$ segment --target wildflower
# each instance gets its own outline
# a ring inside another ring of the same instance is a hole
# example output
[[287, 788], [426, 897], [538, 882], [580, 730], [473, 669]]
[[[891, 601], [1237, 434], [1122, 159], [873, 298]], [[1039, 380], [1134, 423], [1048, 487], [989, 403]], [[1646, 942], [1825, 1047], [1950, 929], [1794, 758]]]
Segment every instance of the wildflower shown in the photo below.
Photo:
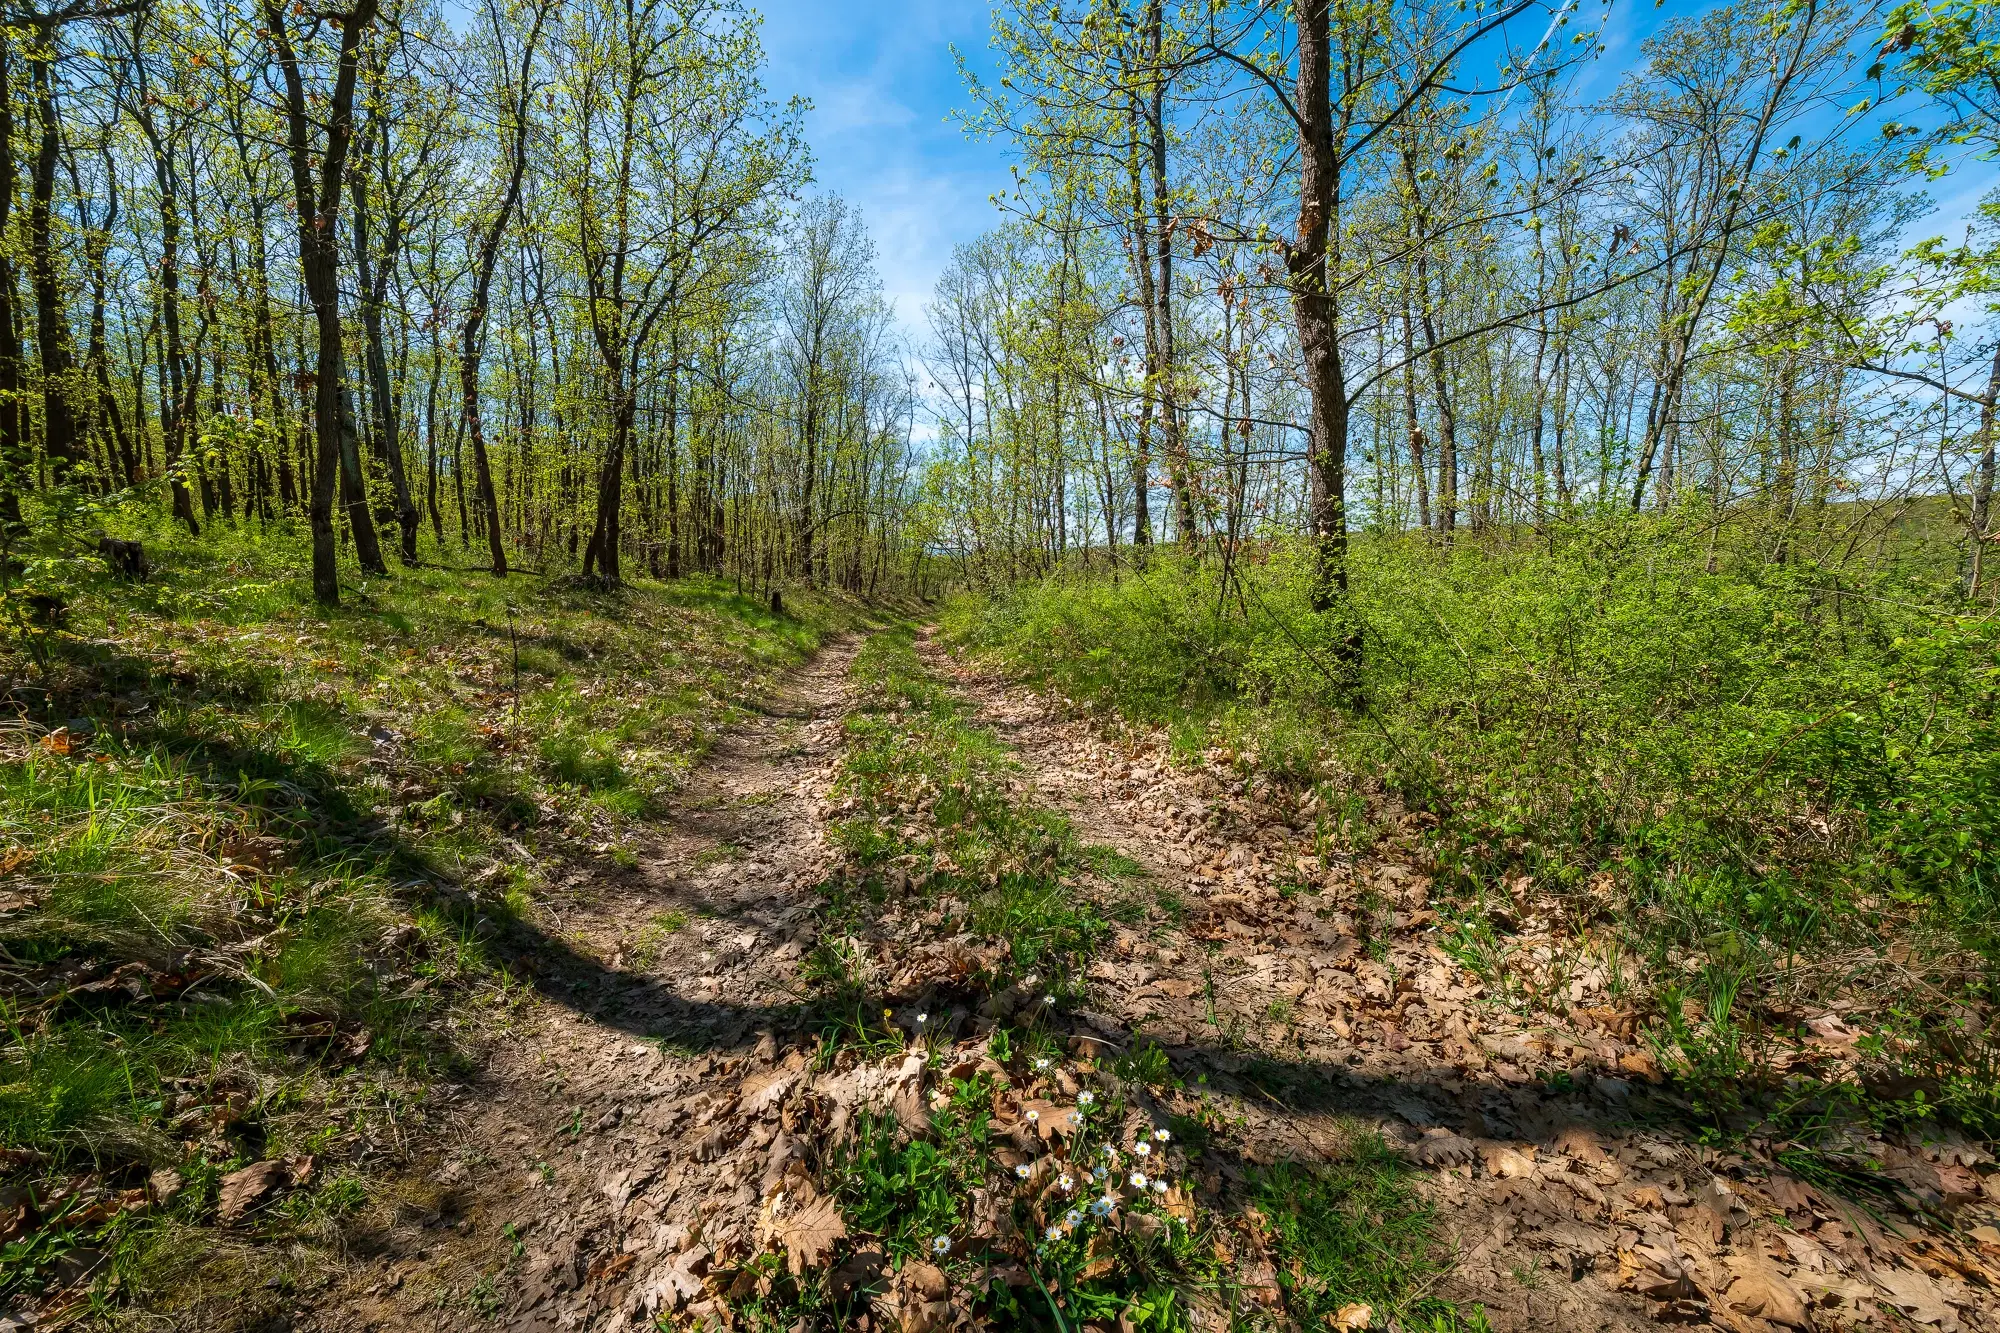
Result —
[[1165, 1194], [1169, 1188], [1167, 1182], [1163, 1179], [1156, 1178], [1151, 1183], [1151, 1189], [1158, 1194]]
[[1130, 1182], [1134, 1188], [1144, 1190], [1148, 1183], [1147, 1177], [1142, 1172], [1133, 1172], [1129, 1178]]
[[1108, 1178], [1108, 1170], [1101, 1166], [1094, 1169], [1092, 1173], [1092, 1178], [1098, 1181], [1102, 1181]]
[[1155, 1140], [1163, 1144], [1171, 1140], [1171, 1136], [1170, 1131], [1164, 1128], [1155, 1129], [1153, 1136]]
[[928, 1017], [927, 1013], [919, 1013], [916, 1017], [915, 1022], [919, 1027], [927, 1023]]
[[1065, 1216], [1063, 1225], [1073, 1227], [1077, 1225], [1081, 1222], [1083, 1215], [1080, 1210], [1072, 1209]]
[[1047, 1057], [1038, 1057], [1033, 1060], [1033, 1067], [1036, 1071], [1041, 1072], [1048, 1070], [1053, 1062]]
[[1142, 1158], [1150, 1155], [1152, 1149], [1150, 1144], [1142, 1140], [1134, 1145], [1132, 1151], [1138, 1156]]
[[1056, 1003], [1056, 997], [1052, 994], [1045, 994], [1043, 1001], [1045, 1006], [1053, 1007]]
[[1032, 1171], [1030, 1165], [1023, 1163], [1015, 1167], [1015, 1173], [1019, 1179], [1026, 1180]]
[[1066, 1173], [1060, 1176], [1058, 1183], [1060, 1189], [1066, 1193], [1072, 1190], [1074, 1186], [1073, 1178]]
[[1065, 1233], [1064, 1227], [1060, 1225], [1049, 1228], [1047, 1237], [1050, 1242], [1058, 1241], [1062, 1239]]
[[1094, 1200], [1090, 1206], [1090, 1212], [1099, 1217], [1106, 1216], [1116, 1208], [1116, 1200], [1107, 1195]]
[[1031, 1109], [1025, 1113], [1025, 1119], [1031, 1123], [1036, 1123], [1039, 1119], [1039, 1110]]
[[938, 1235], [932, 1240], [931, 1247], [934, 1254], [943, 1255], [950, 1251], [952, 1244], [950, 1237], [946, 1235]]
[[1068, 1116], [1069, 1123], [1073, 1126], [1080, 1126], [1083, 1122], [1083, 1116], [1080, 1110], [1072, 1110]]
[[1094, 1103], [1095, 1098], [1094, 1093], [1088, 1090], [1084, 1090], [1078, 1094], [1078, 1104], [1086, 1107]]

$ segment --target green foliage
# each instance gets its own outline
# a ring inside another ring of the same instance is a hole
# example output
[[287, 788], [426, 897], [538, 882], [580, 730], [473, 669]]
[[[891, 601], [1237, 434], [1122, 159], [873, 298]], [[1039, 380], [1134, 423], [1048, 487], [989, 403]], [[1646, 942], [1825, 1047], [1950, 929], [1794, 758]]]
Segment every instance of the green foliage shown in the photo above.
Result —
[[[143, 531], [156, 573], [146, 583], [112, 579], [80, 560], [60, 560], [65, 623], [0, 647], [13, 678], [34, 680], [33, 706], [0, 733], [0, 931], [9, 966], [0, 983], [0, 1145], [11, 1163], [6, 1183], [70, 1202], [0, 1258], [0, 1294], [40, 1290], [64, 1251], [82, 1245], [110, 1254], [98, 1295], [195, 1280], [172, 1233], [208, 1219], [221, 1173], [264, 1155], [315, 1154], [328, 1134], [361, 1131], [461, 1061], [460, 1034], [507, 998], [507, 980], [491, 967], [494, 944], [527, 913], [547, 862], [621, 852], [628, 821], [687, 771], [732, 709], [755, 701], [775, 671], [799, 661], [843, 611], [801, 596], [786, 620], [705, 580], [600, 593], [425, 569], [373, 584], [335, 613], [312, 606], [298, 540], [222, 530], [198, 543], [163, 525]], [[363, 1182], [339, 1176], [268, 1211], [257, 1226], [275, 1234], [318, 1235], [356, 1205]], [[134, 1214], [97, 1207], [100, 1194], [139, 1187], [154, 1168], [174, 1168], [187, 1183], [171, 1209]], [[641, 955], [684, 922], [666, 914], [635, 945]]]
[[1375, 1136], [1354, 1137], [1342, 1158], [1326, 1163], [1281, 1163], [1257, 1170], [1251, 1182], [1252, 1198], [1267, 1226], [1288, 1311], [1301, 1327], [1327, 1327], [1344, 1307], [1357, 1303], [1371, 1307], [1371, 1325], [1444, 1331], [1485, 1329], [1483, 1313], [1464, 1314], [1429, 1291], [1450, 1268], [1452, 1255], [1433, 1233], [1433, 1209], [1415, 1194], [1410, 1169]]
[[[851, 668], [867, 693], [847, 724], [851, 744], [833, 795], [853, 801], [855, 810], [832, 826], [832, 835], [867, 876], [858, 886], [831, 885], [837, 920], [900, 892], [949, 895], [964, 904], [964, 928], [1008, 947], [1004, 980], [1039, 974], [1052, 989], [1062, 990], [1109, 927], [1100, 909], [1073, 888], [1077, 874], [1113, 863], [1081, 846], [1066, 818], [1019, 798], [1009, 785], [1015, 764], [992, 734], [968, 721], [964, 705], [922, 668], [908, 630], [889, 630], [871, 637]], [[839, 990], [854, 963], [840, 943], [823, 941], [807, 969], [821, 984]]]
[[[1173, 729], [1174, 745], [1311, 784], [1319, 850], [1367, 846], [1382, 833], [1370, 804], [1419, 811], [1446, 884], [1471, 897], [1513, 875], [1615, 915], [1621, 935], [1660, 985], [1684, 984], [1710, 962], [1717, 940], [1734, 940], [1754, 964], [1728, 1007], [1761, 1004], [1761, 987], [1798, 956], [1905, 941], [1903, 963], [1934, 979], [1928, 995], [1983, 994], [2000, 945], [2000, 625], [1961, 607], [1950, 556], [1918, 527], [1881, 551], [1868, 577], [1805, 557], [1770, 564], [1752, 534], [1741, 551], [1672, 516], [1583, 523], [1544, 543], [1463, 542], [1448, 550], [1393, 536], [1357, 544], [1350, 606], [1336, 618], [1309, 610], [1307, 554], [1284, 546], [1256, 550], [1224, 589], [1219, 566], [1157, 555], [1151, 568], [1113, 582], [1056, 580], [951, 607], [948, 632], [1076, 696]], [[1954, 1018], [1916, 998], [1879, 1051], [1975, 1122], [1995, 1103], [1949, 1071], [1982, 1063]], [[1697, 1030], [1682, 1072], [1727, 1070], [1730, 1027]], [[1341, 665], [1340, 639], [1358, 623], [1364, 648], [1358, 673]], [[1479, 964], [1475, 926], [1464, 956]]]

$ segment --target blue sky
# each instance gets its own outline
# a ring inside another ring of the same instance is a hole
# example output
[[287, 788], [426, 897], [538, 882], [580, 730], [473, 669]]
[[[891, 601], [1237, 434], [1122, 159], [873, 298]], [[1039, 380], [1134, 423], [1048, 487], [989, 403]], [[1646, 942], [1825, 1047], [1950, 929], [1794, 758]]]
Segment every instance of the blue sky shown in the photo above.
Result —
[[[969, 140], [948, 115], [968, 102], [951, 52], [954, 45], [984, 74], [993, 68], [987, 43], [992, 9], [986, 0], [768, 0], [759, 6], [767, 55], [766, 87], [774, 96], [804, 95], [813, 101], [806, 132], [816, 158], [817, 189], [839, 193], [861, 208], [876, 241], [884, 286], [907, 330], [921, 331], [923, 306], [954, 245], [974, 238], [1000, 220], [987, 196], [1007, 186], [1009, 150], [1004, 142]], [[1675, 3], [1659, 9], [1643, 0], [1638, 4], [1614, 4], [1604, 55], [1592, 80], [1608, 86], [1636, 55], [1637, 43], [1668, 15], [1705, 8]], [[1588, 19], [1602, 12], [1602, 0], [1582, 0], [1578, 10]]]
[[986, 70], [989, 6], [984, 3], [923, 3], [919, 0], [877, 0], [871, 3], [776, 0], [761, 5], [768, 62], [766, 84], [773, 96], [804, 95], [813, 101], [806, 134], [815, 155], [817, 189], [839, 193], [860, 208], [875, 239], [884, 286], [906, 328], [921, 328], [923, 304], [955, 245], [978, 236], [999, 219], [987, 196], [1006, 184], [1008, 149], [1003, 143], [970, 141], [946, 115], [967, 103], [950, 48], [955, 44]]
[[[987, 0], [768, 0], [759, 6], [768, 58], [766, 86], [776, 96], [804, 95], [813, 101], [806, 132], [816, 158], [817, 189], [840, 193], [861, 209], [877, 244], [879, 271], [906, 331], [921, 333], [924, 304], [954, 245], [978, 236], [1000, 219], [987, 196], [1007, 185], [1010, 150], [1004, 142], [969, 140], [948, 115], [968, 102], [950, 49], [956, 45], [982, 73], [991, 71]], [[1586, 97], [1606, 95], [1638, 57], [1641, 42], [1671, 16], [1701, 13], [1709, 4], [1614, 0], [1602, 31], [1606, 51], [1583, 76], [1577, 90]], [[1989, 168], [1960, 172], [1936, 188], [1938, 209], [1912, 229], [1917, 235], [1957, 231], [1994, 176]], [[1604, 0], [1579, 0], [1575, 23], [1596, 22], [1604, 11]]]

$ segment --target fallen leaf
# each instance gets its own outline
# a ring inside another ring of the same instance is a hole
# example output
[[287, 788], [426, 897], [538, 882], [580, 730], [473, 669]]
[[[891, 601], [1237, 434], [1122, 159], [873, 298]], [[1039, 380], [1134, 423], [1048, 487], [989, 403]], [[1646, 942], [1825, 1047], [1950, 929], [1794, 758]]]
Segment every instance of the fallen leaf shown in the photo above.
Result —
[[1942, 1325], [1951, 1319], [1950, 1312], [1935, 1284], [1924, 1274], [1907, 1269], [1885, 1268], [1874, 1271], [1873, 1278], [1877, 1286], [1891, 1297], [1891, 1302], [1918, 1323]]
[[1590, 1165], [1598, 1165], [1608, 1160], [1608, 1155], [1595, 1132], [1582, 1125], [1571, 1125], [1566, 1127], [1555, 1136], [1554, 1145], [1557, 1151]]
[[1435, 1166], [1458, 1165], [1469, 1163], [1477, 1153], [1476, 1145], [1455, 1133], [1445, 1131], [1427, 1135], [1412, 1146], [1408, 1155], [1421, 1164]]
[[1372, 1322], [1372, 1310], [1370, 1306], [1360, 1303], [1350, 1303], [1340, 1308], [1330, 1319], [1330, 1326], [1336, 1330], [1366, 1330]]
[[219, 1189], [219, 1217], [224, 1222], [236, 1221], [287, 1183], [288, 1173], [284, 1162], [272, 1160], [258, 1162], [222, 1177]]
[[822, 1267], [830, 1256], [833, 1246], [847, 1235], [845, 1221], [831, 1198], [818, 1198], [789, 1213], [775, 1216], [772, 1220], [772, 1235], [786, 1251], [788, 1265], [794, 1275], [802, 1275], [807, 1269]]
[[1023, 1102], [1021, 1108], [1022, 1118], [1032, 1123], [1039, 1137], [1045, 1141], [1061, 1136], [1066, 1136], [1081, 1127], [1081, 1119], [1073, 1108], [1059, 1105], [1050, 1101], [1037, 1099]]
[[1510, 1179], [1524, 1179], [1532, 1176], [1534, 1172], [1533, 1162], [1519, 1151], [1502, 1145], [1485, 1149], [1484, 1162], [1488, 1174], [1495, 1177]]
[[1790, 1328], [1806, 1328], [1810, 1326], [1805, 1299], [1798, 1289], [1773, 1266], [1755, 1258], [1732, 1258], [1726, 1262], [1736, 1276], [1724, 1295], [1724, 1304], [1738, 1313]]

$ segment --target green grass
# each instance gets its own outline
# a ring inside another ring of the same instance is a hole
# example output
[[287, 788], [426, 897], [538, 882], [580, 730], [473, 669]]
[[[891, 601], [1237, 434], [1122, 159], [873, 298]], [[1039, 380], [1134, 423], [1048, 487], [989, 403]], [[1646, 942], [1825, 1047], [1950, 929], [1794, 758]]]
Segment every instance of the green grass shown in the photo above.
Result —
[[1286, 1306], [1297, 1327], [1326, 1327], [1349, 1304], [1367, 1305], [1374, 1314], [1369, 1326], [1445, 1331], [1485, 1329], [1481, 1312], [1463, 1313], [1433, 1293], [1436, 1285], [1448, 1273], [1452, 1253], [1437, 1237], [1434, 1210], [1414, 1192], [1411, 1169], [1374, 1135], [1353, 1137], [1343, 1158], [1325, 1163], [1281, 1163], [1255, 1171], [1250, 1194], [1267, 1227]]
[[[833, 923], [846, 923], [904, 894], [953, 899], [963, 906], [958, 927], [1006, 947], [1006, 963], [989, 981], [997, 985], [1034, 974], [1051, 992], [1066, 995], [1079, 988], [1081, 967], [1109, 928], [1103, 910], [1075, 887], [1077, 875], [1106, 861], [1082, 846], [1065, 817], [1016, 796], [1008, 784], [1017, 767], [1001, 742], [968, 719], [966, 707], [922, 667], [907, 627], [874, 634], [856, 657], [851, 671], [864, 690], [862, 704], [847, 720], [849, 747], [832, 794], [858, 807], [831, 826], [832, 836], [862, 874], [858, 882], [843, 880], [826, 886]], [[817, 975], [837, 989], [854, 970], [836, 939], [812, 963]]]
[[[1737, 1036], [1786, 1024], [1784, 1013], [1895, 984], [1891, 1002], [1867, 1006], [1869, 1083], [1914, 1089], [1893, 1099], [1822, 1085], [1806, 1118], [1856, 1104], [1872, 1119], [1954, 1118], [1981, 1132], [2000, 1127], [2000, 1060], [1986, 1034], [2000, 953], [2000, 619], [1959, 600], [1949, 551], [1921, 541], [1797, 546], [1784, 565], [1768, 563], [1756, 534], [1649, 517], [1584, 521], [1542, 542], [1467, 539], [1444, 551], [1413, 538], [1375, 537], [1356, 544], [1350, 604], [1329, 613], [1309, 609], [1309, 553], [1287, 545], [1256, 549], [1225, 588], [1219, 563], [1157, 553], [1151, 568], [1111, 580], [1067, 575], [1001, 595], [963, 597], [946, 615], [949, 636], [1105, 709], [1164, 728], [1179, 759], [1219, 754], [1301, 800], [1318, 853], [1377, 850], [1433, 865], [1446, 923], [1480, 920], [1526, 876], [1540, 912], [1575, 927], [1594, 919], [1622, 948], [1623, 1003], [1707, 983], [1718, 967], [1742, 972], [1722, 1020], [1663, 1035], [1668, 1072], [1714, 1090], [1713, 1130], [1735, 1135], [1790, 1095]], [[1519, 970], [1503, 939], [1482, 957], [1496, 990], [1528, 1005], [1554, 998]], [[1364, 652], [1358, 671], [1340, 665], [1339, 643], [1358, 632]]]
[[[332, 613], [312, 602], [298, 533], [212, 530], [198, 543], [161, 524], [141, 529], [158, 573], [142, 585], [110, 579], [86, 557], [46, 556], [32, 566], [36, 587], [67, 604], [55, 627], [9, 621], [0, 643], [14, 720], [0, 739], [0, 1136], [5, 1182], [39, 1201], [26, 1238], [0, 1252], [0, 1299], [46, 1291], [63, 1253], [86, 1247], [108, 1255], [87, 1298], [108, 1309], [142, 1293], [153, 1308], [262, 1308], [246, 1293], [282, 1264], [282, 1247], [231, 1248], [228, 1263], [195, 1261], [223, 1173], [264, 1156], [312, 1155], [382, 1119], [404, 1116], [511, 1004], [512, 980], [494, 964], [543, 883], [573, 865], [631, 864], [659, 798], [678, 784], [718, 733], [854, 611], [799, 593], [786, 619], [716, 583], [637, 584], [615, 594], [434, 568], [353, 581]], [[365, 1182], [334, 1169], [264, 1212], [252, 1240], [332, 1241]], [[167, 1207], [105, 1207], [165, 1168], [186, 1186]]]

